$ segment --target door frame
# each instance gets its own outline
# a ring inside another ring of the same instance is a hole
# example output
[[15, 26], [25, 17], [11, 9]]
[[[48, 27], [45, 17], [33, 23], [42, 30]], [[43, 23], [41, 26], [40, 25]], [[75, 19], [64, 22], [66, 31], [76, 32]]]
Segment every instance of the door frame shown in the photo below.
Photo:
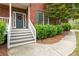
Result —
[[[16, 13], [23, 14], [23, 28], [26, 28], [26, 13], [18, 12], [17, 11], [13, 11], [13, 13], [12, 13], [12, 20], [13, 22], [12, 23], [13, 23], [13, 28], [16, 28]], [[25, 22], [25, 24], [24, 23]], [[15, 15], [14, 15], [15, 14]], [[25, 19], [24, 19], [25, 18]], [[24, 26], [25, 25], [25, 26]]]

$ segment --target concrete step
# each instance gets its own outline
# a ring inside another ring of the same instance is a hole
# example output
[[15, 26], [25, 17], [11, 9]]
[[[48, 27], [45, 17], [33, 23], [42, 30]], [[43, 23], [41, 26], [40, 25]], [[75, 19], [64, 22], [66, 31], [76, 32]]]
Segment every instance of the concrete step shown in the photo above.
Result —
[[30, 29], [13, 29], [11, 30], [11, 34], [10, 39], [11, 37], [10, 43], [10, 47], [13, 47], [25, 44], [33, 42], [35, 42], [35, 41], [31, 32]]
[[16, 36], [12, 37], [11, 36], [11, 40], [15, 40], [25, 38], [29, 39], [27, 38], [32, 38], [34, 36], [30, 35], [27, 35], [29, 36], [18, 36], [14, 37]]
[[32, 33], [20, 33], [22, 34], [17, 33], [15, 34], [11, 34], [12, 37], [21, 36], [25, 36], [32, 35]]
[[11, 34], [15, 34], [20, 33], [18, 34], [23, 33], [30, 33], [32, 31], [15, 31], [13, 32], [12, 30]]
[[11, 31], [15, 32], [14, 31], [16, 32], [19, 31], [30, 31], [30, 29], [12, 29]]
[[23, 42], [14, 44], [10, 44], [10, 48], [22, 45], [32, 43], [36, 41], [33, 40], [28, 42]]
[[23, 39], [11, 40], [10, 43], [18, 43], [23, 42], [27, 42], [31, 40], [35, 40], [32, 38], [25, 39], [27, 38], [25, 38], [21, 38]]

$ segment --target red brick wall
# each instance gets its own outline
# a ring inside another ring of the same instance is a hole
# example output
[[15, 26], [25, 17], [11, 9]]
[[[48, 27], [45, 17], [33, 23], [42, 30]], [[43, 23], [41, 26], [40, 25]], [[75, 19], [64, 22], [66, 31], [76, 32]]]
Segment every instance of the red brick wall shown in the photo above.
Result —
[[37, 15], [35, 15], [37, 10], [44, 11], [44, 4], [40, 3], [32, 3], [30, 6], [30, 15], [32, 23], [35, 24], [35, 19], [36, 21], [35, 16]]
[[9, 17], [9, 6], [0, 4], [0, 17]]

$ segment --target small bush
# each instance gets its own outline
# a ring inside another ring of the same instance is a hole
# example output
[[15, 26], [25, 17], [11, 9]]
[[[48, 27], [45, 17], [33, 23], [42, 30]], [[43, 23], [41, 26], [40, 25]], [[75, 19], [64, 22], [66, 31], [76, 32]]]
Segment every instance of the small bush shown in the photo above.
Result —
[[72, 29], [78, 29], [79, 31], [79, 19], [73, 21], [75, 22], [72, 24]]
[[61, 25], [56, 25], [57, 29], [57, 34], [61, 34], [63, 31], [63, 29]]
[[57, 30], [56, 26], [52, 25], [44, 25], [44, 27], [45, 31], [44, 29], [46, 38], [54, 36], [57, 34]]
[[79, 25], [79, 19], [75, 20], [74, 19], [74, 24], [77, 25]]
[[41, 25], [37, 24], [39, 25], [35, 25], [37, 37], [37, 39], [42, 39], [54, 36], [57, 34], [57, 27], [53, 25]]
[[52, 37], [58, 34], [60, 34], [64, 31], [66, 31], [70, 30], [71, 26], [67, 23], [65, 23], [61, 25], [45, 25], [37, 24], [35, 25], [37, 37], [37, 39], [43, 39]]
[[37, 37], [37, 39], [43, 39], [44, 37], [44, 30], [43, 26], [38, 24], [39, 25], [35, 25]]
[[72, 29], [76, 29], [79, 30], [79, 25], [74, 25], [73, 24]]
[[0, 44], [3, 44], [5, 40], [4, 37], [6, 35], [4, 35], [6, 28], [6, 24], [4, 22], [0, 21]]
[[62, 26], [64, 30], [65, 31], [69, 31], [71, 29], [71, 25], [68, 23], [63, 23]]
[[57, 27], [55, 25], [51, 26], [52, 37], [53, 35], [54, 37], [57, 33]]

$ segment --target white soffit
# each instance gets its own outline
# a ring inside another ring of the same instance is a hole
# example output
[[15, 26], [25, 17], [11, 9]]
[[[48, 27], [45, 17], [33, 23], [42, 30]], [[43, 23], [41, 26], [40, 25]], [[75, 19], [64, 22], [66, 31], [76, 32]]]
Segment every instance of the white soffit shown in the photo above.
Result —
[[29, 4], [25, 3], [12, 3], [12, 5], [11, 3], [12, 7], [23, 8], [21, 9], [26, 9]]

